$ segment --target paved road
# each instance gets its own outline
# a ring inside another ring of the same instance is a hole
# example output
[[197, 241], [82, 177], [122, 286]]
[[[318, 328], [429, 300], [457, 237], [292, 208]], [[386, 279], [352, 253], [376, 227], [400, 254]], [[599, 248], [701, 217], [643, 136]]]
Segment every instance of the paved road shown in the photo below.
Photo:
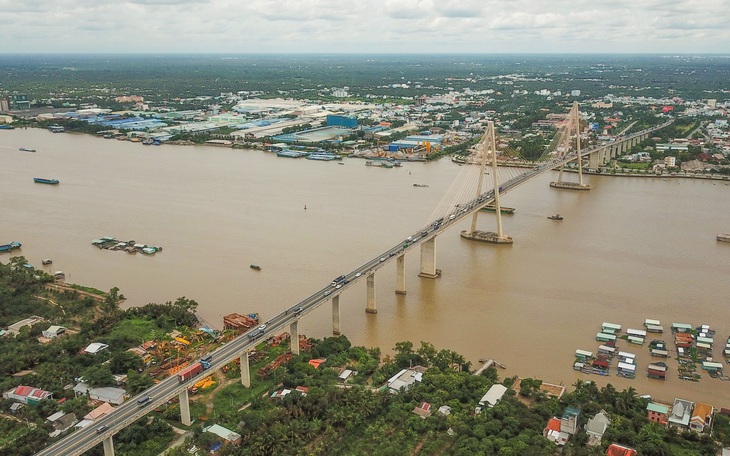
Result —
[[[424, 242], [494, 201], [494, 191], [490, 190], [453, 210], [430, 224], [417, 230], [404, 240], [348, 273], [343, 274], [344, 278], [336, 288], [330, 283], [294, 305], [265, 322], [265, 330], [255, 328], [223, 345], [211, 353], [212, 357], [210, 371], [218, 370], [257, 344], [264, 335], [278, 334], [294, 321], [379, 269], [401, 254], [417, 248]], [[151, 410], [173, 398], [184, 389], [189, 387], [189, 383], [179, 383], [177, 376], [173, 375], [126, 402], [114, 410], [111, 414], [98, 420], [93, 426], [77, 431], [39, 452], [37, 456], [69, 456], [81, 454], [146, 414]], [[499, 185], [501, 194], [510, 191], [537, 175], [560, 166], [576, 158], [576, 153], [560, 158], [555, 158], [542, 163], [530, 170]], [[623, 139], [627, 140], [669, 125], [672, 120], [654, 128], [633, 134]], [[603, 146], [595, 146], [581, 151], [581, 156], [587, 155]], [[141, 407], [136, 400], [148, 396], [152, 399]], [[96, 431], [103, 425], [109, 428], [100, 433]]]

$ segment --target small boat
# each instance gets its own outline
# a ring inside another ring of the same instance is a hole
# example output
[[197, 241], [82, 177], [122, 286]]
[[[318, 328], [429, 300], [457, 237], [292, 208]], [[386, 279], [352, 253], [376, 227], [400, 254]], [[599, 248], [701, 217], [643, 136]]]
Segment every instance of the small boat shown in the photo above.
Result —
[[426, 184], [421, 184], [415, 183], [414, 182], [413, 187], [428, 187], [428, 185]]
[[21, 147], [19, 149], [20, 151], [29, 152], [36, 152], [36, 150], [31, 148]]
[[718, 240], [716, 241], [725, 242], [730, 242], [730, 234], [718, 234], [716, 238]]
[[34, 182], [39, 183], [45, 184], [56, 185], [60, 183], [60, 181], [56, 179], [37, 178], [33, 178]]
[[250, 267], [252, 269], [257, 270], [261, 270], [261, 267], [260, 266], [255, 264], [251, 264]]
[[12, 251], [12, 250], [20, 248], [22, 245], [20, 242], [14, 241], [7, 244], [4, 244], [0, 245], [0, 252], [7, 251]]
[[338, 162], [338, 165], [344, 165], [344, 163], [342, 162]]
[[563, 220], [563, 217], [558, 214], [554, 214], [556, 215], [549, 216], [546, 218], [553, 220]]
[[43, 259], [42, 261], [42, 265], [48, 265], [52, 264], [52, 259]]

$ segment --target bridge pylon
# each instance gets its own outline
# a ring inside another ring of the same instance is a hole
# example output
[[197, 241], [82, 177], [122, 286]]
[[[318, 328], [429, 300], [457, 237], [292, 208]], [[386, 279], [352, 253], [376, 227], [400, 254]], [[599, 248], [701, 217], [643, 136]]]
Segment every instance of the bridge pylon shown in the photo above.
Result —
[[550, 187], [575, 190], [590, 190], [590, 185], [583, 183], [581, 147], [580, 115], [578, 102], [574, 101], [571, 109], [568, 115], [567, 120], [564, 143], [562, 146], [565, 149], [563, 154], [567, 154], [570, 147], [573, 135], [575, 135], [576, 160], [578, 167], [578, 182], [563, 181], [563, 176], [564, 164], [560, 169], [558, 181], [550, 183]]
[[472, 217], [471, 229], [461, 231], [460, 236], [465, 239], [496, 244], [513, 244], [512, 237], [504, 235], [502, 226], [500, 198], [501, 188], [498, 181], [498, 171], [496, 159], [496, 141], [493, 121], [489, 121], [487, 129], [479, 145], [482, 150], [482, 156], [480, 164], [480, 172], [476, 194], [477, 198], [482, 195], [487, 155], [491, 152], [492, 164], [492, 173], [494, 189], [494, 199], [495, 211], [497, 219], [497, 232], [489, 232], [481, 231], [476, 229], [479, 210], [475, 211]]

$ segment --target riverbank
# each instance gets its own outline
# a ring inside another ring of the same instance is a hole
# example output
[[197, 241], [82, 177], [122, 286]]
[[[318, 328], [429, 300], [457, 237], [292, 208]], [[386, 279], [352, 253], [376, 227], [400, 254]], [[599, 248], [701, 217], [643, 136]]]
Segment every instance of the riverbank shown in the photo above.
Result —
[[[590, 175], [594, 175], [612, 177], [636, 177], [656, 179], [693, 179], [717, 181], [724, 181], [730, 183], [730, 176], [716, 175], [711, 175], [701, 174], [703, 175], [672, 173], [666, 174], [646, 173], [628, 172], [630, 173], [609, 171], [604, 172], [602, 171], [588, 170], [584, 169], [582, 174]], [[567, 168], [562, 171], [577, 174], [579, 170], [572, 168]], [[554, 170], [559, 172], [559, 167]]]

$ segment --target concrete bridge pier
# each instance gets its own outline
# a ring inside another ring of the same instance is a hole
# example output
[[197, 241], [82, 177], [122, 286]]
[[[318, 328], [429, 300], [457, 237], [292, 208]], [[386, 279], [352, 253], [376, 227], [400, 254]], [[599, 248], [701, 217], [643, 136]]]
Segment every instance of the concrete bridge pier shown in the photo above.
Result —
[[589, 155], [589, 168], [593, 169], [597, 169], [598, 168], [602, 165], [603, 152], [604, 149], [601, 149], [595, 152], [594, 152]]
[[187, 388], [186, 388], [179, 392], [179, 400], [181, 419], [181, 423], [184, 425], [189, 426], [192, 424], [190, 410], [189, 405], [188, 392]]
[[405, 276], [405, 263], [404, 261], [405, 257], [405, 253], [397, 257], [396, 268], [396, 287], [395, 294], [406, 295]]
[[332, 298], [332, 313], [333, 331], [333, 335], [341, 335], [340, 322], [340, 308], [339, 299], [340, 295], [337, 295]]
[[113, 456], [115, 455], [112, 437], [110, 434], [110, 436], [103, 440], [103, 448], [104, 456]]
[[244, 350], [240, 357], [240, 361], [241, 381], [242, 385], [246, 388], [250, 388], [251, 384], [250, 370], [249, 361], [249, 354], [247, 350]]
[[374, 273], [372, 273], [367, 276], [367, 302], [366, 313], [377, 314], [376, 302], [375, 285], [375, 280]]
[[441, 271], [436, 268], [435, 243], [436, 235], [421, 244], [421, 260], [419, 277], [430, 278], [436, 278], [441, 275]]
[[294, 320], [290, 325], [290, 350], [292, 354], [296, 355], [300, 355], [299, 339], [298, 326], [298, 320]]

